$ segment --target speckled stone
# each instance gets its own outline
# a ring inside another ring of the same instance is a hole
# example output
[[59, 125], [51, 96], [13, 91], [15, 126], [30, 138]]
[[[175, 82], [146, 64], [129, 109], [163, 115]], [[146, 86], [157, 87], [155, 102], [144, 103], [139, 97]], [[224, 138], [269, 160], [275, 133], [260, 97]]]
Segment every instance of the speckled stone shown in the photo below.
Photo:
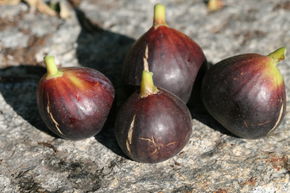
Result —
[[[30, 13], [27, 6], [23, 4], [8, 8], [4, 6], [0, 7], [0, 161], [0, 192], [54, 192], [77, 193], [87, 192], [138, 193], [164, 192], [177, 193], [215, 193], [283, 193], [290, 192], [290, 93], [290, 70], [289, 55], [278, 66], [284, 76], [287, 90], [287, 112], [282, 124], [271, 136], [256, 140], [248, 140], [234, 137], [217, 124], [197, 103], [191, 107], [193, 118], [193, 133], [187, 146], [176, 156], [164, 162], [156, 164], [142, 164], [130, 160], [122, 154], [112, 133], [113, 120], [109, 120], [107, 125], [101, 133], [94, 137], [80, 141], [71, 141], [60, 139], [49, 132], [40, 119], [36, 108], [35, 93], [38, 81], [45, 71], [42, 67], [41, 61], [45, 53], [56, 55], [58, 64], [63, 66], [80, 65], [98, 69], [109, 77], [117, 88], [120, 82], [120, 67], [128, 49], [137, 38], [150, 28], [152, 21], [152, 7], [158, 1], [124, 0], [82, 0], [71, 18], [64, 20], [39, 13]], [[203, 49], [210, 63], [216, 63], [222, 59], [236, 54], [252, 52], [267, 54], [278, 47], [290, 45], [290, 3], [284, 0], [245, 1], [225, 0], [225, 9], [209, 14], [203, 1], [170, 0], [162, 1], [167, 7], [167, 20], [170, 26], [182, 31], [198, 42]]]

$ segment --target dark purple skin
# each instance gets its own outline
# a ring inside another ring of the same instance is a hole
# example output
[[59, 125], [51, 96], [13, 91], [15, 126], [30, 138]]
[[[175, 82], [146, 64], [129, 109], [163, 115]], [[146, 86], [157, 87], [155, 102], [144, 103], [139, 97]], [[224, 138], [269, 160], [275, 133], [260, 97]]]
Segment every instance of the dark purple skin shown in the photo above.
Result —
[[229, 58], [218, 63], [209, 69], [204, 78], [202, 86], [202, 97], [205, 107], [212, 116], [227, 129], [238, 137], [253, 139], [263, 137], [276, 128], [277, 128], [284, 116], [286, 107], [286, 97], [284, 81], [277, 81], [277, 79], [283, 80], [282, 77], [274, 76], [273, 69], [269, 64], [271, 62], [269, 57], [256, 54], [245, 54]]
[[87, 138], [95, 135], [100, 132], [107, 118], [114, 98], [114, 89], [109, 79], [107, 78], [101, 73], [95, 70], [87, 68], [62, 68], [63, 76], [55, 78], [47, 79], [45, 75], [39, 82], [37, 93], [37, 102], [40, 115], [48, 128], [60, 137], [73, 140], [77, 140]]
[[141, 98], [139, 93], [135, 92], [119, 110], [115, 124], [115, 133], [117, 141], [124, 153], [133, 160], [140, 162], [151, 163], [161, 162], [172, 157], [182, 150], [182, 149], [187, 143], [190, 137], [192, 130], [192, 121], [191, 116], [185, 104], [177, 97], [163, 90], [159, 90], [158, 94], [153, 94], [143, 98]]
[[180, 98], [186, 103], [187, 103], [190, 97], [193, 85], [199, 70], [202, 64], [206, 63], [206, 59], [202, 50], [197, 43], [196, 43], [184, 34], [172, 28], [163, 25], [163, 26], [154, 27], [154, 26], [141, 37], [137, 41], [130, 50], [125, 60], [123, 67], [123, 79], [126, 84], [135, 86], [140, 85], [142, 70], [143, 72], [143, 60], [146, 46], [148, 46], [148, 57], [149, 69], [154, 75], [153, 79], [156, 86], [163, 88], [171, 92]]

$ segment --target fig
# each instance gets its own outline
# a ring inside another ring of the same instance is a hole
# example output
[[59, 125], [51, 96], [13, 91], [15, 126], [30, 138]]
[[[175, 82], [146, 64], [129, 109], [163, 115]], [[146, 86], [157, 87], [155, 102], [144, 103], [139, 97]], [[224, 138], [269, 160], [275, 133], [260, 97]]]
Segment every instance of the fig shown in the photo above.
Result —
[[172, 157], [179, 152], [187, 143], [190, 137], [192, 130], [192, 121], [190, 113], [183, 101], [174, 95], [165, 90], [158, 88], [154, 85], [152, 72], [149, 72], [147, 66], [142, 73], [142, 77], [140, 90], [136, 90], [120, 108], [115, 123], [115, 135], [118, 143], [124, 153], [133, 160], [146, 163], [155, 163], [163, 161]]
[[235, 135], [244, 138], [254, 139], [264, 137], [279, 126], [284, 116], [286, 107], [286, 94], [284, 80], [278, 68], [276, 67], [277, 63], [285, 58], [286, 48], [281, 48], [266, 56], [254, 53], [244, 54], [231, 57], [223, 60], [210, 68], [205, 75], [202, 85], [202, 99], [205, 106], [208, 111], [218, 122]]
[[190, 97], [193, 85], [201, 65], [206, 62], [205, 56], [199, 45], [181, 32], [169, 27], [166, 23], [165, 18], [165, 6], [161, 4], [155, 4], [154, 11], [153, 26], [135, 42], [129, 51], [124, 61], [123, 68], [123, 80], [125, 84], [133, 87], [140, 85], [143, 68], [143, 63], [144, 51], [148, 46], [148, 62], [150, 71], [154, 73], [154, 83], [159, 87], [168, 90], [180, 98], [186, 103], [187, 103]]
[[42, 119], [48, 128], [53, 132], [59, 136], [66, 139], [77, 140], [87, 138], [95, 135], [100, 132], [106, 120], [111, 108], [113, 101], [115, 92], [112, 84], [108, 78], [98, 71], [90, 68], [80, 67], [69, 67], [57, 69], [53, 56], [46, 56], [45, 60], [47, 72], [40, 80], [37, 90], [37, 103], [39, 112]]

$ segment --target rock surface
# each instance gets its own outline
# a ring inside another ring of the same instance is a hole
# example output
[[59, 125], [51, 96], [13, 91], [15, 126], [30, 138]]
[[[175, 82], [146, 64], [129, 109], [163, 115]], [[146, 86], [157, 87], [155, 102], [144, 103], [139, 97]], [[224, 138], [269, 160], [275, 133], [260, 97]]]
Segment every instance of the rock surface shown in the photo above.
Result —
[[[189, 143], [177, 156], [164, 162], [156, 164], [147, 164], [137, 163], [126, 158], [119, 149], [113, 136], [111, 120], [101, 133], [94, 137], [80, 141], [70, 141], [57, 138], [48, 131], [40, 119], [36, 108], [35, 95], [38, 80], [44, 73], [41, 60], [44, 54], [48, 53], [56, 56], [58, 64], [65, 66], [78, 65], [93, 67], [108, 75], [117, 88], [119, 84], [119, 72], [122, 61], [130, 45], [151, 26], [153, 5], [157, 1], [126, 0], [81, 0], [71, 18], [64, 20], [37, 12], [31, 12], [26, 4], [0, 7], [0, 159], [0, 193], [19, 192], [111, 192], [115, 193], [142, 192], [170, 192], [174, 193], [203, 192], [228, 193], [232, 192], [257, 193], [281, 193], [290, 192], [290, 102], [287, 100], [287, 113], [280, 127], [271, 136], [257, 140], [245, 140], [230, 135], [214, 121], [203, 110], [197, 111], [193, 106], [193, 132]], [[182, 31], [198, 42], [203, 49], [209, 62], [214, 63], [226, 57], [242, 53], [251, 52], [266, 54], [281, 46], [288, 46], [290, 42], [290, 2], [285, 0], [243, 1], [225, 0], [225, 9], [209, 14], [203, 1], [169, 0], [164, 2], [167, 6], [167, 20], [171, 26]], [[290, 98], [290, 67], [289, 58], [278, 65], [285, 79], [288, 99]]]

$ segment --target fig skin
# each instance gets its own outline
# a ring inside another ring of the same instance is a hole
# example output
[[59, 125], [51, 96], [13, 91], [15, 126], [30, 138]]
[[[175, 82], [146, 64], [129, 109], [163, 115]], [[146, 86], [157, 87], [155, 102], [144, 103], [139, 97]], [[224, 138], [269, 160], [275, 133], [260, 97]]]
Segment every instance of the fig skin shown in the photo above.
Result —
[[158, 88], [155, 89], [153, 84], [148, 83], [148, 81], [143, 81], [141, 87], [141, 91], [135, 91], [121, 107], [117, 115], [115, 126], [115, 135], [118, 143], [124, 153], [133, 160], [146, 163], [157, 163], [168, 159], [172, 157], [182, 150], [189, 140], [192, 130], [192, 119], [189, 111], [184, 103], [176, 96], [162, 89]]
[[50, 77], [49, 73], [43, 76], [39, 83], [37, 91], [37, 101], [39, 112], [43, 121], [50, 130], [62, 138], [73, 140], [79, 140], [93, 136], [100, 132], [109, 114], [114, 97], [114, 89], [112, 84], [108, 78], [98, 71], [93, 69], [81, 67], [69, 67], [65, 68], [61, 68], [57, 71], [62, 74]]
[[145, 49], [148, 49], [148, 56], [149, 70], [155, 74], [153, 78], [156, 85], [171, 92], [180, 98], [186, 103], [188, 102], [192, 91], [192, 88], [201, 65], [206, 63], [205, 55], [199, 45], [181, 32], [169, 27], [165, 21], [165, 7], [159, 4], [155, 5], [154, 21], [154, 25], [136, 41], [129, 51], [125, 59], [123, 66], [123, 80], [126, 85], [136, 86], [140, 85], [141, 77], [143, 69], [143, 61]]
[[284, 116], [286, 108], [286, 94], [284, 80], [276, 65], [279, 61], [284, 59], [286, 50], [283, 47], [266, 56], [252, 53], [235, 56], [226, 59], [218, 63], [209, 69], [203, 80], [202, 87], [202, 99], [205, 106], [209, 113], [222, 125], [231, 132], [237, 136], [244, 138], [254, 139], [263, 137], [267, 135], [278, 127]]

